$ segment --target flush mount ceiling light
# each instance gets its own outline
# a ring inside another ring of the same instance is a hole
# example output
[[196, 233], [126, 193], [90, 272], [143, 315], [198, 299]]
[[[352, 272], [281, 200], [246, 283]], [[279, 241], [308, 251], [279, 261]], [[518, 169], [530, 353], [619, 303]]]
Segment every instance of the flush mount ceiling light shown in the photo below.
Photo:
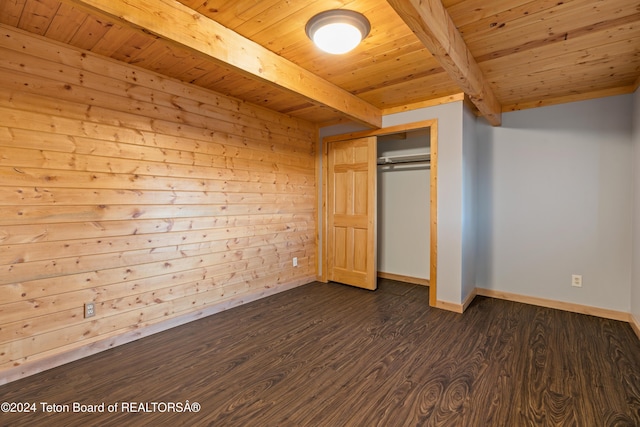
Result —
[[308, 21], [305, 29], [308, 37], [321, 49], [326, 52], [333, 54], [342, 54], [348, 52], [354, 48], [369, 34], [370, 28], [370, 24], [366, 17], [356, 11], [335, 9], [323, 12], [316, 15]]

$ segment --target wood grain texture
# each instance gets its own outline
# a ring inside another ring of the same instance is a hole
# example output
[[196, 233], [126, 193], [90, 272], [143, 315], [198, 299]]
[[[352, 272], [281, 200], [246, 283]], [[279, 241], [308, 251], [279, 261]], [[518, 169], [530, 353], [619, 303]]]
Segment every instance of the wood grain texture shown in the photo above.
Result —
[[[438, 221], [437, 196], [438, 144], [438, 122], [436, 118], [408, 124], [392, 126], [380, 129], [365, 131], [360, 131], [330, 136], [323, 138], [322, 177], [324, 188], [328, 188], [329, 184], [328, 174], [329, 154], [328, 148], [330, 143], [353, 139], [387, 135], [420, 129], [429, 129], [431, 145], [431, 165], [430, 184], [431, 188], [430, 197], [430, 225], [431, 229], [430, 236], [430, 273], [429, 286], [431, 290], [429, 304], [434, 307], [437, 302], [437, 256], [438, 252], [437, 225]], [[323, 245], [317, 251], [323, 251], [322, 258], [323, 262], [321, 276], [318, 280], [327, 282], [328, 261], [328, 254], [327, 245]], [[324, 224], [328, 224], [328, 201], [325, 193], [323, 197], [322, 210], [322, 216]], [[329, 227], [325, 227], [325, 232], [323, 238], [325, 242], [329, 239], [326, 231]]]
[[[170, 44], [194, 53], [203, 60], [212, 60], [220, 65], [271, 85], [281, 90], [294, 92], [303, 96], [308, 102], [321, 105], [340, 111], [349, 117], [370, 127], [381, 127], [382, 116], [379, 109], [337, 86], [327, 81], [218, 23], [175, 1], [128, 0], [114, 3], [110, 1], [92, 0], [67, 0], [71, 5], [95, 11], [99, 20], [114, 20], [122, 25], [131, 25], [142, 29], [163, 38]], [[184, 58], [189, 56], [185, 51]]]
[[376, 289], [377, 255], [376, 226], [376, 205], [377, 183], [375, 174], [377, 137], [370, 137], [332, 143], [328, 147], [328, 183], [327, 192], [328, 216], [327, 225], [329, 238], [327, 242], [328, 248], [328, 279], [372, 290]]
[[407, 276], [398, 274], [378, 271], [377, 273], [377, 277], [387, 279], [409, 283], [416, 284], [424, 286], [429, 286], [429, 279], [420, 278], [411, 276]]
[[476, 288], [477, 295], [485, 296], [534, 305], [589, 315], [626, 322], [631, 320], [631, 314], [625, 312], [583, 305], [579, 304], [560, 301], [512, 293], [481, 288]]
[[[316, 128], [311, 124], [146, 71], [42, 39], [37, 42], [22, 32], [3, 27], [0, 68], [0, 373], [113, 337], [227, 302], [315, 279], [316, 189], [315, 152]], [[96, 303], [96, 316], [85, 320], [82, 307], [88, 302]], [[45, 2], [28, 13], [50, 16]], [[291, 257], [298, 257], [298, 268], [292, 268]]]
[[440, 0], [392, 0], [388, 2], [429, 51], [434, 55], [451, 79], [455, 81], [469, 97], [480, 112], [492, 125], [498, 126], [502, 123], [501, 112], [501, 105], [472, 54], [469, 50], [461, 34]]
[[[382, 0], [274, 0], [224, 0], [160, 2], [131, 1], [105, 2], [102, 7], [120, 18], [109, 18], [97, 12], [90, 13], [82, 4], [96, 6], [98, 2], [74, 0], [8, 0], [0, 2], [0, 23], [120, 61], [203, 87], [315, 123], [333, 123], [347, 118], [343, 111], [378, 115], [378, 111], [405, 111], [460, 93], [459, 79], [467, 87], [481, 71], [485, 84], [469, 92], [493, 93], [505, 111], [633, 92], [640, 65], [638, 52], [640, 12], [637, 0], [445, 0], [421, 3], [430, 7], [426, 23], [443, 22], [443, 11], [452, 18], [435, 35], [444, 43], [433, 54], [455, 45], [439, 62], [386, 1]], [[357, 48], [339, 58], [325, 54], [313, 46], [304, 31], [305, 23], [315, 15], [331, 8], [344, 8], [365, 14], [373, 29]], [[195, 50], [214, 53], [232, 66], [228, 66]], [[468, 54], [454, 58], [463, 44], [467, 46]], [[496, 102], [476, 99], [478, 103], [494, 104], [494, 114], [499, 115]], [[456, 64], [453, 74], [446, 73], [454, 59]], [[417, 18], [417, 13], [408, 12], [409, 19]], [[147, 26], [143, 30], [127, 21]], [[334, 108], [322, 106], [319, 102], [330, 103]]]
[[83, 403], [148, 402], [187, 401], [200, 403], [202, 408], [198, 413], [3, 414], [2, 421], [14, 426], [33, 425], [142, 425], [307, 426], [635, 426], [640, 424], [640, 343], [627, 323], [478, 296], [463, 315], [429, 308], [427, 287], [381, 279], [376, 292], [334, 284], [314, 283], [259, 300], [0, 387], [3, 400], [20, 402]]

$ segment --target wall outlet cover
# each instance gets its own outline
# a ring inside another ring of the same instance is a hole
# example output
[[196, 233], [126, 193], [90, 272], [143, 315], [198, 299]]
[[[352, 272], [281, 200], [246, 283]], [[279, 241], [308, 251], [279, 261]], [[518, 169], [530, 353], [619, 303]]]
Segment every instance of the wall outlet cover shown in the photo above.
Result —
[[574, 275], [576, 274], [572, 275], [572, 283], [571, 283], [573, 287], [582, 287], [582, 275]]

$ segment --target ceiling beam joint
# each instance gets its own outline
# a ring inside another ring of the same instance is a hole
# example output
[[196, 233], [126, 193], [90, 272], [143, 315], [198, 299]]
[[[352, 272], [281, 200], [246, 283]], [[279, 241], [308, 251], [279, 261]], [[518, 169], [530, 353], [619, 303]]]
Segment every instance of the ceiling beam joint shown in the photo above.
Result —
[[490, 124], [496, 126], [501, 125], [501, 119], [502, 108], [481, 70], [447, 11], [440, 0], [388, 0], [388, 2], [445, 70], [452, 80], [456, 82]]

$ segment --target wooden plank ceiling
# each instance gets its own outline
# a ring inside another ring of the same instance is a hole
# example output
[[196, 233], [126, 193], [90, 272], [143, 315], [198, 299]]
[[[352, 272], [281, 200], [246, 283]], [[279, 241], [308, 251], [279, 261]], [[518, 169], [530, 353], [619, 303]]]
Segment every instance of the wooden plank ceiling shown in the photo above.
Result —
[[[637, 88], [640, 74], [640, 2], [634, 0], [451, 0], [291, 0], [121, 0], [0, 0], [0, 23], [134, 65], [316, 123], [353, 120], [379, 127], [381, 114], [452, 99], [464, 92], [491, 124], [500, 124], [500, 112], [630, 92]], [[314, 47], [305, 35], [304, 26], [313, 15], [335, 7], [361, 11], [371, 22], [372, 32], [356, 50], [341, 56], [326, 55]]]

